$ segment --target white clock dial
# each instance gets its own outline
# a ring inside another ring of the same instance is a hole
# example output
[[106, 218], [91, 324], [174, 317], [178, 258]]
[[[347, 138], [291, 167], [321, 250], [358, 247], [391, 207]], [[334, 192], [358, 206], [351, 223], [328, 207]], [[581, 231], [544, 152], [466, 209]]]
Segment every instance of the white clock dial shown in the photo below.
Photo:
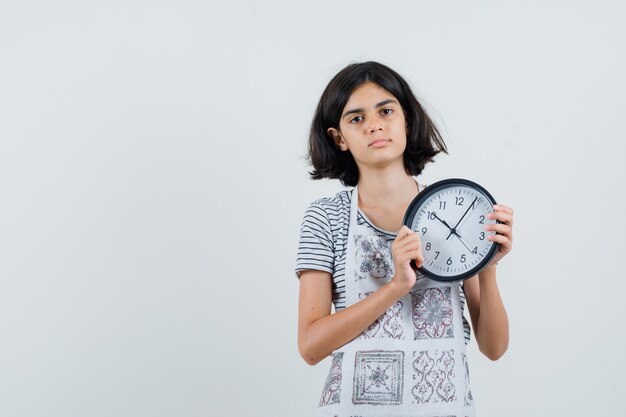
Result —
[[411, 229], [419, 233], [424, 261], [421, 270], [425, 275], [442, 280], [452, 280], [469, 278], [485, 266], [494, 254], [497, 244], [487, 238], [496, 232], [485, 230], [485, 226], [497, 222], [488, 218], [488, 214], [494, 212], [493, 206], [495, 202], [488, 192], [476, 184], [466, 180], [445, 180], [427, 187], [416, 199], [421, 201], [409, 207], [412, 212], [407, 224]]

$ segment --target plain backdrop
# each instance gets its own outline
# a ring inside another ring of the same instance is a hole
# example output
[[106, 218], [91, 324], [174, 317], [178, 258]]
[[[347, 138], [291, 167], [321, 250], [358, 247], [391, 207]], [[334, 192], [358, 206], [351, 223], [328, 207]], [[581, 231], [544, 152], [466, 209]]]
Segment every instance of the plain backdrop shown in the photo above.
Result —
[[1, 1], [0, 6], [0, 415], [4, 417], [197, 416], [311, 416], [317, 405], [330, 363], [328, 359], [310, 368], [297, 353], [298, 282], [294, 270], [300, 223], [308, 203], [343, 189], [338, 180], [310, 181], [305, 157], [309, 124], [322, 91], [334, 74], [349, 63], [376, 59], [403, 74], [438, 125], [451, 152], [429, 165], [419, 180], [424, 184], [451, 177], [471, 178], [515, 210], [514, 249], [499, 265], [498, 282], [510, 318], [511, 342], [507, 354], [495, 363], [485, 358], [471, 341], [468, 355], [477, 415], [484, 417], [620, 415], [624, 413], [625, 229], [624, 167], [626, 102], [623, 3], [606, 1], [444, 2], [314, 1]]

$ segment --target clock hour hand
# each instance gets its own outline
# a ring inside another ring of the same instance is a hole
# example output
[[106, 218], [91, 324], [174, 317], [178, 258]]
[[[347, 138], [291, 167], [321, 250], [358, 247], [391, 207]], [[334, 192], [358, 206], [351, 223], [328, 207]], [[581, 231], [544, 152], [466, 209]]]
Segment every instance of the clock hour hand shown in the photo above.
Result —
[[439, 218], [436, 214], [436, 213], [433, 212], [433, 216], [442, 223], [450, 230], [452, 230], [452, 229], [447, 223], [447, 222]]
[[447, 223], [447, 222], [441, 219], [434, 213], [433, 212], [433, 216], [438, 220], [444, 224], [450, 231], [450, 233], [446, 239], [447, 240], [453, 234], [454, 234], [460, 237], [456, 231], [456, 230], [450, 227]]

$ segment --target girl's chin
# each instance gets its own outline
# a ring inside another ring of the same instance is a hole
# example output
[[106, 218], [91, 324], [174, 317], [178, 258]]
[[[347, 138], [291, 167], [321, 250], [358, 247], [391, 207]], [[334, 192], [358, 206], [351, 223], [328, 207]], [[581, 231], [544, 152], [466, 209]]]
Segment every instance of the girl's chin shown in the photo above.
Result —
[[359, 166], [364, 166], [368, 168], [386, 168], [392, 166], [396, 164], [403, 168], [404, 166], [403, 155], [393, 157], [380, 155], [380, 157], [376, 158], [369, 158], [366, 160], [362, 160], [356, 164]]

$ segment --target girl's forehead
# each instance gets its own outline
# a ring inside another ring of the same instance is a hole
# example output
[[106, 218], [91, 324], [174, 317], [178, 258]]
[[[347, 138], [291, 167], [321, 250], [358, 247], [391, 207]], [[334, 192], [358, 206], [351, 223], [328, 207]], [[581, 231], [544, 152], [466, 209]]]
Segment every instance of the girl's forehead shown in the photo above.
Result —
[[374, 82], [369, 81], [360, 85], [354, 89], [349, 97], [345, 107], [363, 107], [361, 106], [370, 107], [368, 104], [374, 104], [384, 100], [392, 99], [398, 101], [394, 96], [382, 87]]

